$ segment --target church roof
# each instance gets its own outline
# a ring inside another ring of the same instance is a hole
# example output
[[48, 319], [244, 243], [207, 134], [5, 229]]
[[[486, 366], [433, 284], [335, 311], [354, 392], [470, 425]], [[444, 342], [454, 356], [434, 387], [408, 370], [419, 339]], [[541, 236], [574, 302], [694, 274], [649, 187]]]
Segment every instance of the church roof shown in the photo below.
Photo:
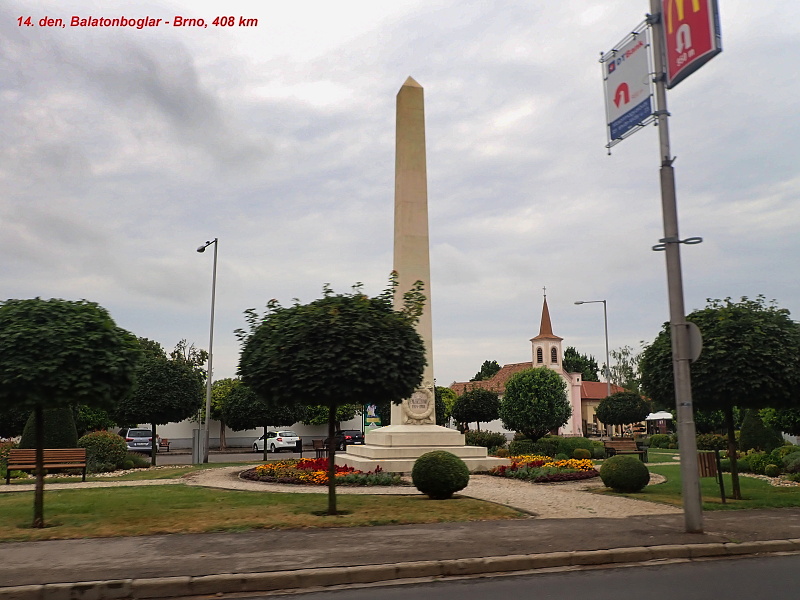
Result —
[[557, 340], [561, 341], [563, 339], [553, 334], [550, 316], [546, 298], [544, 298], [539, 334], [531, 340], [548, 339]]
[[[523, 362], [504, 365], [491, 379], [482, 381], [460, 382], [453, 382], [450, 387], [459, 397], [471, 389], [485, 389], [502, 395], [505, 390], [505, 385], [512, 375], [527, 369], [533, 368], [533, 362]], [[584, 381], [581, 384], [581, 399], [586, 400], [601, 400], [607, 396], [608, 387], [605, 382]], [[612, 394], [624, 391], [622, 387], [612, 384], [611, 389]]]

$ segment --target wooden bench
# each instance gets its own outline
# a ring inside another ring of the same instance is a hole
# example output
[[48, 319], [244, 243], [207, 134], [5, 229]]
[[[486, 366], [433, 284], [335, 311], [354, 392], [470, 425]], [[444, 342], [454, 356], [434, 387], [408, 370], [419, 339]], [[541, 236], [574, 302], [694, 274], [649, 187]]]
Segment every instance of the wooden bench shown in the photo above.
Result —
[[[86, 480], [86, 448], [78, 449], [43, 449], [43, 468], [48, 469], [82, 468], [82, 481]], [[10, 484], [10, 471], [23, 471], [36, 472], [36, 449], [10, 449], [7, 464], [6, 485]]]
[[634, 440], [630, 439], [603, 441], [606, 457], [610, 457], [615, 455], [630, 454], [637, 454], [642, 462], [647, 462], [647, 448], [640, 450]]
[[168, 452], [170, 451], [170, 443], [169, 439], [163, 438], [159, 438], [158, 447], [159, 450], [164, 449]]

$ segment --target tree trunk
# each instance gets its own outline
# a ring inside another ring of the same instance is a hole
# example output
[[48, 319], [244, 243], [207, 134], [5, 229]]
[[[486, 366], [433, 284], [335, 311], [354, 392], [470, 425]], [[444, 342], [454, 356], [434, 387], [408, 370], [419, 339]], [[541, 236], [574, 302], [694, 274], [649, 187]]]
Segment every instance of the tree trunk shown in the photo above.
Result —
[[724, 411], [726, 424], [728, 435], [728, 456], [730, 460], [731, 468], [732, 490], [732, 498], [736, 500], [741, 500], [740, 482], [738, 474], [737, 451], [734, 428], [735, 429], [732, 406], [728, 405]]
[[227, 450], [227, 444], [225, 435], [225, 431], [226, 427], [223, 419], [220, 417], [220, 450]]
[[264, 441], [263, 456], [263, 460], [266, 462], [268, 459], [268, 441], [267, 436], [268, 430], [268, 426], [266, 423], [264, 426]]
[[151, 466], [156, 466], [157, 462], [156, 458], [158, 447], [158, 441], [157, 437], [156, 424], [152, 422], [151, 427]]
[[34, 411], [35, 417], [36, 460], [36, 476], [34, 505], [33, 528], [44, 528], [43, 505], [44, 481], [43, 451], [44, 441], [44, 424], [43, 409], [41, 405], [37, 404]]
[[476, 427], [478, 432], [480, 432], [480, 423], [478, 422], [476, 422]]
[[336, 426], [336, 406], [332, 405], [329, 408], [328, 439], [329, 437], [328, 450], [328, 515], [337, 515], [336, 498], [335, 463], [335, 441], [334, 441]]

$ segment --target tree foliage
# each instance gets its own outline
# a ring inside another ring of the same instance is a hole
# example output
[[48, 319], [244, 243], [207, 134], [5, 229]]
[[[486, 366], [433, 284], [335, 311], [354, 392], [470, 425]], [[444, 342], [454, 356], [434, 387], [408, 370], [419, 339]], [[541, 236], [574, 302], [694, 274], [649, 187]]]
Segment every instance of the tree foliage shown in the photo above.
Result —
[[781, 409], [762, 409], [762, 419], [765, 425], [794, 436], [800, 436], [800, 408], [785, 408]]
[[499, 415], [499, 406], [500, 402], [497, 394], [491, 391], [481, 388], [469, 389], [461, 396], [457, 398], [452, 410], [452, 417], [459, 423], [467, 424], [476, 421], [477, 429], [480, 430], [479, 422], [488, 422], [497, 419]]
[[28, 418], [32, 412], [29, 409], [11, 406], [4, 406], [0, 411], [0, 438], [13, 438], [21, 435]]
[[775, 449], [783, 445], [783, 439], [779, 432], [763, 422], [758, 410], [748, 409], [745, 413], [740, 432], [740, 446], [742, 450], [747, 451], [753, 449], [760, 451], [770, 452]]
[[598, 375], [599, 367], [594, 357], [589, 355], [579, 353], [576, 348], [570, 346], [565, 349], [563, 356], [562, 363], [564, 370], [570, 373], [580, 373], [584, 381], [600, 382]]
[[[329, 409], [328, 430], [330, 439], [335, 435], [336, 407], [366, 400], [376, 403], [389, 401], [397, 403], [410, 396], [421, 382], [426, 359], [424, 343], [414, 327], [422, 312], [424, 299], [419, 282], [403, 296], [403, 306], [399, 311], [393, 308], [397, 274], [393, 274], [390, 286], [378, 296], [368, 297], [357, 284], [351, 294], [336, 294], [326, 285], [323, 290], [323, 297], [304, 305], [298, 302], [285, 309], [275, 300], [269, 301], [267, 313], [261, 318], [253, 309], [245, 312], [250, 331], [237, 331], [243, 345], [238, 370], [244, 383], [270, 405], [324, 405]], [[334, 459], [332, 450], [329, 462], [329, 514], [336, 514]]]
[[116, 326], [106, 310], [93, 302], [37, 299], [7, 300], [0, 305], [0, 412], [13, 407], [34, 412], [37, 425], [37, 479], [34, 500], [33, 527], [44, 528], [43, 505], [44, 474], [43, 463], [43, 412], [45, 408], [66, 407], [77, 404], [111, 409], [119, 397], [125, 395], [133, 384], [135, 367], [139, 352], [134, 335]]
[[[323, 405], [312, 405], [305, 407], [305, 411], [301, 421], [306, 425], [325, 425], [328, 423], [329, 413], [328, 407]], [[351, 420], [363, 412], [363, 406], [359, 404], [348, 403], [336, 407], [335, 420], [335, 431], [341, 430], [341, 422]]]
[[624, 425], [643, 421], [651, 411], [650, 403], [638, 394], [633, 392], [619, 392], [601, 400], [596, 409], [596, 414], [598, 419], [606, 425]]
[[[701, 410], [720, 410], [724, 411], [729, 443], [729, 454], [734, 457], [731, 467], [734, 498], [740, 499], [734, 430], [734, 408], [787, 408], [798, 403], [800, 388], [800, 327], [791, 319], [787, 310], [779, 308], [774, 301], [767, 303], [762, 295], [753, 300], [744, 297], [739, 301], [710, 299], [706, 308], [692, 312], [686, 319], [698, 325], [703, 338], [703, 351], [691, 367], [692, 403]], [[658, 336], [642, 353], [640, 363], [643, 388], [658, 406], [675, 406], [670, 329], [669, 324], [665, 324]]]
[[502, 368], [496, 360], [490, 361], [486, 360], [482, 365], [479, 371], [470, 381], [478, 381], [489, 380]]
[[204, 372], [193, 360], [187, 360], [182, 352], [174, 352], [168, 357], [159, 343], [141, 337], [138, 342], [142, 350], [142, 355], [136, 366], [136, 383], [129, 394], [119, 400], [115, 419], [121, 424], [132, 425], [150, 422], [152, 434], [151, 463], [156, 464], [157, 434], [157, 425], [184, 420], [198, 411], [203, 402], [205, 388], [204, 381]]
[[[57, 407], [43, 410], [44, 434], [44, 447], [49, 448], [76, 448], [78, 439], [79, 438], [71, 407]], [[36, 447], [36, 427], [35, 414], [31, 413], [26, 423], [20, 440], [19, 447], [25, 449], [32, 449]]]
[[566, 382], [554, 371], [546, 367], [541, 367], [522, 371], [512, 376], [507, 382], [504, 395], [500, 404], [499, 414], [505, 428], [519, 432], [535, 442], [550, 431], [566, 424], [572, 412], [567, 393]]
[[435, 395], [436, 405], [435, 409], [437, 425], [445, 426], [452, 415], [452, 410], [457, 398], [456, 394], [451, 388], [440, 386], [435, 386]]
[[[609, 358], [612, 363], [609, 369], [609, 376], [611, 383], [631, 392], [637, 393], [641, 393], [641, 379], [639, 365], [641, 353], [636, 351], [633, 347], [627, 345], [610, 351]], [[667, 408], [671, 407], [658, 406], [659, 409]]]

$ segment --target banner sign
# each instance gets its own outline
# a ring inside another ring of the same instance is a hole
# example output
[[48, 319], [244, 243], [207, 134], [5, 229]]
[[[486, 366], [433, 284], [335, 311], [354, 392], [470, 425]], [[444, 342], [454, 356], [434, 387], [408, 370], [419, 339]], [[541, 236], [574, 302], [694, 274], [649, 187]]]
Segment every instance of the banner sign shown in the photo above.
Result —
[[625, 135], [642, 126], [652, 115], [652, 71], [649, 67], [649, 45], [648, 30], [635, 34], [627, 41], [608, 53], [603, 54], [601, 61], [603, 67], [606, 99], [606, 109], [610, 146], [622, 139]]
[[666, 88], [672, 88], [722, 51], [718, 8], [716, 0], [661, 0], [662, 12], [662, 29], [664, 33], [664, 42], [667, 75]]

